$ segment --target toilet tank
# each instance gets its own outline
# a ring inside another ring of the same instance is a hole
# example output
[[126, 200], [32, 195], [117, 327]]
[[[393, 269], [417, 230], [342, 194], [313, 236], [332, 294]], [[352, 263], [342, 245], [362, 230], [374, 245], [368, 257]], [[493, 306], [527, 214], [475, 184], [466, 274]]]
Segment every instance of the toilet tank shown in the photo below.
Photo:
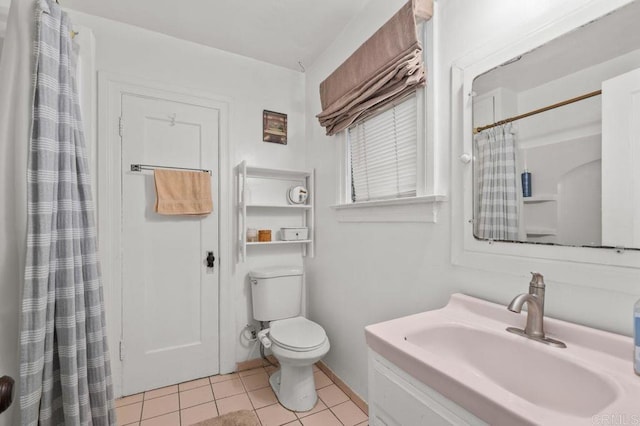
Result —
[[294, 317], [299, 315], [301, 310], [302, 294], [302, 279], [303, 273], [301, 268], [295, 267], [271, 267], [256, 269], [250, 272], [250, 276], [253, 310], [253, 316], [255, 320], [262, 321], [270, 321]]

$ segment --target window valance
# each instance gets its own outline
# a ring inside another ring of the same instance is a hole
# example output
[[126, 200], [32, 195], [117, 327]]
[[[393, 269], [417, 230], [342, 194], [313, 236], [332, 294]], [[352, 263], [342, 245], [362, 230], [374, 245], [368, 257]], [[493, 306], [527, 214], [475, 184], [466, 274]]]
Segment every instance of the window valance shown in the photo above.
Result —
[[416, 20], [429, 20], [433, 12], [433, 0], [411, 0], [404, 6], [325, 80], [320, 85], [320, 94], [323, 111], [317, 116], [322, 126], [326, 128], [327, 135], [332, 135], [345, 129], [354, 123], [367, 117], [383, 106], [406, 95], [424, 85], [426, 75], [421, 44], [418, 38]]

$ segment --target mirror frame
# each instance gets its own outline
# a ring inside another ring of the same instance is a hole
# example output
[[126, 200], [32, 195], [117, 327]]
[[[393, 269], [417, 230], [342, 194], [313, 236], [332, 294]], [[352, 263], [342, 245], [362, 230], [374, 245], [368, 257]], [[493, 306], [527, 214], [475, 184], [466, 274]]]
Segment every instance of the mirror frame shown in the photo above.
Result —
[[[586, 24], [604, 16], [636, 0], [592, 0], [586, 4], [576, 7], [550, 21], [537, 20], [533, 29], [521, 37], [480, 47], [468, 55], [454, 62], [452, 69], [451, 107], [452, 169], [452, 241], [451, 252], [453, 264], [477, 269], [506, 272], [521, 275], [531, 270], [538, 270], [552, 274], [560, 281], [573, 282], [577, 280], [593, 282], [594, 265], [605, 265], [611, 267], [622, 267], [637, 281], [640, 267], [640, 250], [564, 246], [477, 240], [473, 235], [472, 221], [473, 216], [472, 149], [473, 136], [472, 131], [472, 83], [476, 77], [520, 55], [524, 54]], [[609, 268], [613, 273], [611, 279], [620, 280], [620, 268]], [[567, 268], [567, 262], [572, 263], [575, 267]]]

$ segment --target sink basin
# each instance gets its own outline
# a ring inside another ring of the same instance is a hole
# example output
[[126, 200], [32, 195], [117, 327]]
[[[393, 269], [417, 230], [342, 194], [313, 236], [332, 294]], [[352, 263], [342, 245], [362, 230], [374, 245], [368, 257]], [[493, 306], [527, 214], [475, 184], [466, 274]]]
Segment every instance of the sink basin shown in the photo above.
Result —
[[460, 294], [454, 294], [444, 308], [396, 319], [366, 327], [365, 331], [367, 343], [371, 349], [404, 371], [488, 424], [511, 425], [584, 425], [618, 416], [627, 419], [640, 419], [640, 406], [637, 399], [640, 394], [640, 378], [633, 373], [633, 342], [631, 338], [545, 317], [545, 329], [548, 336], [565, 342], [568, 348], [557, 348], [507, 332], [506, 327], [524, 327], [527, 313], [517, 314], [508, 311], [505, 306]]
[[[580, 365], [558, 356], [551, 351], [532, 350], [530, 342], [523, 339], [515, 339], [506, 333], [498, 334], [459, 325], [442, 325], [413, 332], [406, 336], [407, 341], [426, 351], [449, 358], [450, 362], [465, 366], [484, 376], [506, 390], [534, 404], [571, 415], [592, 416], [601, 411], [614, 401], [617, 396], [615, 385], [600, 375]], [[509, 361], [505, 362], [507, 356]]]

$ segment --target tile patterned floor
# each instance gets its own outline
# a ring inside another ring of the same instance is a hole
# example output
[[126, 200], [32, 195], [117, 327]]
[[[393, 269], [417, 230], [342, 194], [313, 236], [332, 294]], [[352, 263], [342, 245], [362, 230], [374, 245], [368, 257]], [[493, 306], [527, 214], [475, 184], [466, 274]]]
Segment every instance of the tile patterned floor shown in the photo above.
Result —
[[314, 376], [319, 399], [315, 407], [309, 412], [297, 413], [288, 410], [280, 405], [268, 382], [268, 376], [276, 370], [272, 367], [261, 367], [232, 374], [213, 376], [149, 391], [119, 399], [116, 403], [119, 426], [129, 425], [150, 426], [185, 426], [237, 410], [245, 409], [255, 412], [258, 425], [267, 426], [296, 425], [313, 426], [362, 426], [368, 424], [368, 417], [332, 382], [328, 376], [314, 366]]

